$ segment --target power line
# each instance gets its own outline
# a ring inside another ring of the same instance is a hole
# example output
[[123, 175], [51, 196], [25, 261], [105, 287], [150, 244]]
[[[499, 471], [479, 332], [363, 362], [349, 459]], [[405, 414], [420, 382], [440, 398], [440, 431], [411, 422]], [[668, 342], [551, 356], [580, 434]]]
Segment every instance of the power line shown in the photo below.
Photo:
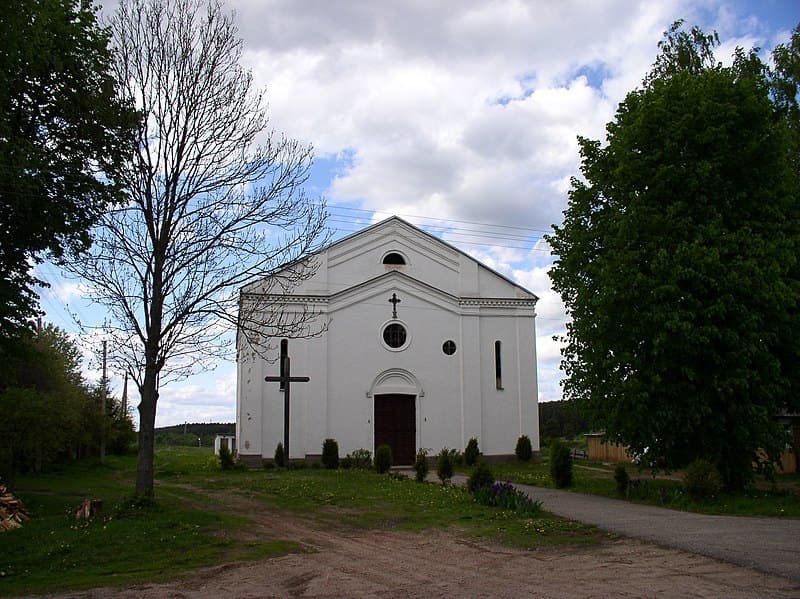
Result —
[[524, 227], [516, 225], [509, 225], [488, 223], [477, 221], [471, 221], [436, 217], [398, 213], [394, 213], [390, 211], [366, 209], [346, 206], [338, 204], [328, 206], [329, 208], [335, 209], [362, 212], [372, 214], [386, 214], [390, 216], [394, 215], [405, 218], [410, 218], [432, 220], [439, 222], [465, 224], [516, 230], [547, 234], [552, 231], [546, 230], [529, 227]]

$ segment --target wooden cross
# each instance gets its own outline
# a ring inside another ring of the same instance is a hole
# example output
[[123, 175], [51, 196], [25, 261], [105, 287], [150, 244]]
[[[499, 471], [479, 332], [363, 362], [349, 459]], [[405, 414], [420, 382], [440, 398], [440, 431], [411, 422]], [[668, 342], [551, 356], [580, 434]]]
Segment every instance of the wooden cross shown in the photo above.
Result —
[[388, 301], [393, 304], [393, 316], [392, 316], [395, 320], [397, 317], [397, 304], [401, 302], [401, 301], [398, 297], [397, 299], [396, 293], [393, 292], [392, 296]]
[[264, 378], [265, 382], [279, 382], [284, 392], [284, 466], [288, 467], [289, 463], [289, 441], [290, 411], [290, 382], [310, 382], [310, 377], [292, 377], [290, 373], [290, 359], [288, 355], [285, 351], [286, 345], [282, 344], [281, 349], [281, 355], [280, 376], [268, 376]]

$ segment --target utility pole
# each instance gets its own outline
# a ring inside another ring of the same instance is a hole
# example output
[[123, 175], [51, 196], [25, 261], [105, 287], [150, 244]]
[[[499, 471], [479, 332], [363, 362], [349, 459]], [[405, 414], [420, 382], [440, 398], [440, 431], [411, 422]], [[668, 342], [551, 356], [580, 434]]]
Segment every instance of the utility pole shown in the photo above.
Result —
[[126, 370], [125, 375], [124, 384], [121, 402], [121, 412], [123, 418], [127, 419], [128, 415], [128, 374]]
[[101, 412], [100, 449], [100, 460], [101, 464], [105, 462], [106, 442], [106, 411], [107, 389], [107, 341], [103, 340], [103, 371], [101, 383]]

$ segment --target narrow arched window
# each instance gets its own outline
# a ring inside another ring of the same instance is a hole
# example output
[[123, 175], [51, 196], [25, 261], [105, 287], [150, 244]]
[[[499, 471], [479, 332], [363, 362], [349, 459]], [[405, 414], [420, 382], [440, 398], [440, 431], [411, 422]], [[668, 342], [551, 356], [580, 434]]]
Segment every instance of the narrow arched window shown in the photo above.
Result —
[[494, 345], [495, 357], [495, 365], [496, 385], [496, 389], [501, 390], [503, 389], [502, 380], [502, 345], [501, 341], [497, 340]]
[[406, 263], [404, 257], [400, 253], [394, 252], [390, 252], [384, 256], [383, 260], [383, 264], [388, 265], [405, 265]]

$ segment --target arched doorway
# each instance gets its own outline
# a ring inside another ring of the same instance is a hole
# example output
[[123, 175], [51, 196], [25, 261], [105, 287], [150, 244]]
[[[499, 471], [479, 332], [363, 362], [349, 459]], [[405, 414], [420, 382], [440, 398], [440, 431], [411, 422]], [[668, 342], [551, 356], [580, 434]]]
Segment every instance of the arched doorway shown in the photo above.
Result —
[[420, 383], [414, 375], [404, 369], [390, 369], [377, 375], [366, 395], [373, 398], [374, 450], [381, 444], [388, 444], [392, 449], [393, 461], [395, 465], [410, 465], [414, 463], [419, 433], [419, 411], [418, 400], [424, 396]]

